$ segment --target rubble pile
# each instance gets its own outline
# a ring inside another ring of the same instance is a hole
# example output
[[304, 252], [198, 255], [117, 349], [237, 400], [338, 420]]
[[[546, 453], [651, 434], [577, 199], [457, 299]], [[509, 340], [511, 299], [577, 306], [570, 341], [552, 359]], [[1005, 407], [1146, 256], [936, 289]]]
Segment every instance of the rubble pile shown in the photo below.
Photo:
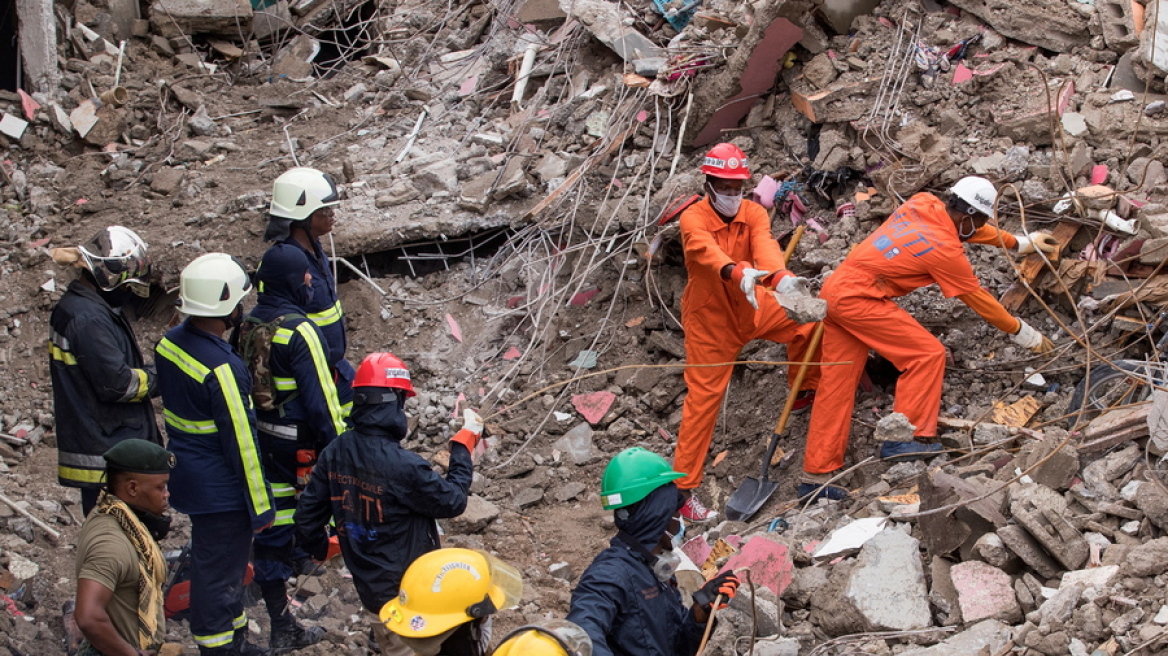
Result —
[[[877, 421], [890, 416], [893, 368], [874, 359], [861, 386], [845, 478], [857, 500], [793, 508], [797, 456], [757, 523], [691, 527], [686, 552], [697, 571], [725, 562], [750, 569], [754, 589], [723, 612], [707, 654], [758, 654], [1057, 654], [1110, 654], [1164, 649], [1166, 496], [1157, 460], [1168, 448], [1160, 397], [1120, 376], [1090, 395], [1114, 370], [1104, 358], [1147, 380], [1163, 380], [1150, 365], [1168, 291], [1163, 265], [1168, 236], [1164, 24], [1156, 1], [882, 1], [868, 13], [840, 15], [811, 0], [615, 3], [602, 0], [459, 2], [153, 0], [146, 15], [122, 0], [80, 0], [57, 9], [61, 87], [49, 93], [0, 92], [0, 196], [7, 219], [0, 235], [0, 473], [0, 601], [0, 653], [59, 653], [59, 608], [72, 594], [70, 541], [80, 520], [73, 496], [54, 485], [53, 420], [44, 343], [48, 312], [71, 276], [49, 260], [48, 247], [77, 244], [105, 225], [125, 223], [147, 238], [158, 273], [153, 298], [134, 308], [141, 344], [156, 341], [169, 320], [178, 271], [203, 251], [228, 250], [253, 267], [260, 257], [271, 180], [292, 165], [316, 166], [343, 183], [334, 245], [353, 358], [390, 349], [409, 362], [419, 393], [410, 403], [410, 447], [443, 466], [444, 445], [462, 406], [482, 409], [491, 447], [478, 463], [468, 511], [443, 525], [446, 544], [499, 550], [524, 570], [529, 588], [519, 612], [499, 618], [500, 630], [566, 612], [571, 584], [614, 531], [596, 496], [600, 472], [612, 454], [637, 443], [668, 455], [680, 420], [684, 343], [678, 320], [685, 275], [673, 210], [702, 187], [696, 165], [708, 144], [729, 139], [749, 154], [757, 199], [773, 212], [776, 237], [805, 226], [791, 268], [820, 280], [906, 196], [978, 173], [1004, 184], [998, 223], [1013, 232], [1049, 229], [1064, 247], [1055, 263], [972, 246], [969, 256], [983, 285], [1063, 349], [1052, 363], [1033, 358], [934, 289], [900, 299], [951, 351], [942, 411], [950, 455], [929, 465], [870, 462]], [[759, 341], [743, 350], [714, 442], [703, 490], [717, 508], [756, 466], [786, 393], [779, 372], [783, 348]], [[366, 653], [368, 642], [351, 584], [333, 569], [301, 583], [298, 613], [329, 630], [319, 653]], [[806, 416], [794, 418], [783, 449], [799, 454]], [[190, 534], [181, 522], [163, 547], [176, 550]], [[187, 643], [185, 623], [171, 622], [171, 639]]]

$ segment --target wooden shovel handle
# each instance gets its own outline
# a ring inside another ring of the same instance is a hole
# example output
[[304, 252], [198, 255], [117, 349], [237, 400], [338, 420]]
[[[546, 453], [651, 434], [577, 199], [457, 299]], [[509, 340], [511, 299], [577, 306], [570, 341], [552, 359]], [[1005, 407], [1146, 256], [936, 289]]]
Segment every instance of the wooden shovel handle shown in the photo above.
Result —
[[824, 328], [823, 323], [818, 322], [813, 332], [803, 360], [792, 383], [782, 412], [775, 429], [775, 434], [781, 434], [785, 428], [793, 407], [796, 397], [801, 390], [802, 383], [809, 368], [808, 363], [813, 361], [817, 349], [821, 341]]
[[788, 267], [792, 257], [806, 229], [806, 225], [800, 223], [796, 228], [790, 239], [788, 244], [784, 252], [784, 262]]

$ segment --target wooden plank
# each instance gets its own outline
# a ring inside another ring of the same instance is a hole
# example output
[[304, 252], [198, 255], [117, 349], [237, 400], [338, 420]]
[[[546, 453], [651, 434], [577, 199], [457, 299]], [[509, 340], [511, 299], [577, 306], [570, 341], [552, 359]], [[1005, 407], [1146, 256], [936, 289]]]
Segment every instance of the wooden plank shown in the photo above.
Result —
[[[1038, 277], [1046, 270], [1044, 259], [1040, 254], [1035, 253], [1027, 256], [1019, 266], [1019, 281], [1014, 283], [1003, 295], [1000, 300], [1002, 304], [1007, 310], [1012, 312], [1016, 311], [1029, 296], [1029, 292], [1022, 282], [1023, 280], [1033, 286]], [[1046, 257], [1052, 261], [1057, 261], [1062, 251], [1076, 235], [1081, 227], [1078, 223], [1062, 221], [1050, 233], [1059, 244], [1059, 250]]]

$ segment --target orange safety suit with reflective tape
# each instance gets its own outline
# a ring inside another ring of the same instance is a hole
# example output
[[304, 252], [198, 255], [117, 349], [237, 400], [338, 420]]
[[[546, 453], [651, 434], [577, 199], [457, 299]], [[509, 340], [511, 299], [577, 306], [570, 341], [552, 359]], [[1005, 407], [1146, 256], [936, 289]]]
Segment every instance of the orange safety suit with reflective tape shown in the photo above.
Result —
[[[829, 362], [851, 361], [850, 365], [825, 366], [811, 417], [804, 461], [804, 471], [814, 474], [828, 473], [842, 468], [852, 420], [856, 389], [863, 373], [870, 348], [891, 362], [901, 373], [896, 386], [894, 410], [905, 415], [916, 428], [914, 434], [919, 437], [936, 437], [946, 353], [942, 343], [892, 300], [921, 287], [936, 283], [947, 298], [958, 297], [994, 326], [1008, 333], [1017, 333], [1021, 324], [988, 292], [981, 288], [943, 201], [930, 193], [918, 193], [898, 208], [875, 232], [856, 247], [824, 283], [819, 297], [828, 302], [820, 361]], [[1015, 248], [1016, 237], [987, 224], [974, 233], [969, 242]]]
[[[724, 266], [746, 261], [758, 269], [789, 276], [782, 251], [771, 233], [769, 216], [762, 205], [743, 199], [737, 215], [728, 224], [713, 209], [707, 197], [684, 210], [679, 219], [688, 278], [682, 301], [682, 325], [684, 329], [687, 365], [736, 361], [742, 347], [756, 338], [788, 344], [788, 359], [796, 362], [803, 359], [814, 324], [801, 325], [789, 319], [770, 292], [762, 288], [755, 290], [759, 307], [757, 311], [750, 305], [737, 283], [721, 278]], [[676, 482], [681, 489], [695, 489], [700, 483], [721, 404], [733, 370], [732, 366], [716, 367], [687, 367], [683, 373], [687, 389], [673, 467], [687, 476]], [[803, 383], [803, 389], [815, 390], [819, 377], [818, 367], [810, 367]], [[788, 378], [793, 379], [798, 367], [788, 367]]]

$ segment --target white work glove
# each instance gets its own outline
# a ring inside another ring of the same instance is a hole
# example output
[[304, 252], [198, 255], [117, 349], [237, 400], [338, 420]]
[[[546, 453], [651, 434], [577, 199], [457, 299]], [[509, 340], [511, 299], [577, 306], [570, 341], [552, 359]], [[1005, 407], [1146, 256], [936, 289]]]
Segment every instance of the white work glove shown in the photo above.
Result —
[[761, 279], [769, 275], [772, 272], [750, 268], [746, 262], [739, 262], [734, 268], [731, 273], [731, 279], [738, 284], [741, 290], [752, 307], [757, 310], [758, 306], [757, 298], [755, 289]]
[[1054, 345], [1052, 341], [1043, 335], [1024, 321], [1020, 320], [1020, 329], [1011, 336], [1012, 341], [1036, 354], [1043, 354], [1048, 353], [1054, 349]]
[[463, 444], [468, 450], [473, 453], [479, 444], [480, 438], [484, 428], [483, 420], [478, 413], [468, 408], [464, 410], [464, 416], [463, 427], [451, 438], [451, 442]]
[[782, 295], [810, 296], [810, 289], [808, 280], [802, 277], [796, 276], [785, 276], [779, 280], [776, 286], [776, 291]]
[[1053, 253], [1058, 250], [1059, 244], [1051, 234], [1041, 231], [1035, 231], [1025, 235], [1014, 235], [1017, 240], [1017, 253], [1024, 255], [1034, 253], [1038, 251], [1045, 253]]
[[463, 429], [468, 430], [477, 435], [481, 435], [484, 425], [483, 420], [477, 412], [467, 407], [464, 411], [464, 416]]

